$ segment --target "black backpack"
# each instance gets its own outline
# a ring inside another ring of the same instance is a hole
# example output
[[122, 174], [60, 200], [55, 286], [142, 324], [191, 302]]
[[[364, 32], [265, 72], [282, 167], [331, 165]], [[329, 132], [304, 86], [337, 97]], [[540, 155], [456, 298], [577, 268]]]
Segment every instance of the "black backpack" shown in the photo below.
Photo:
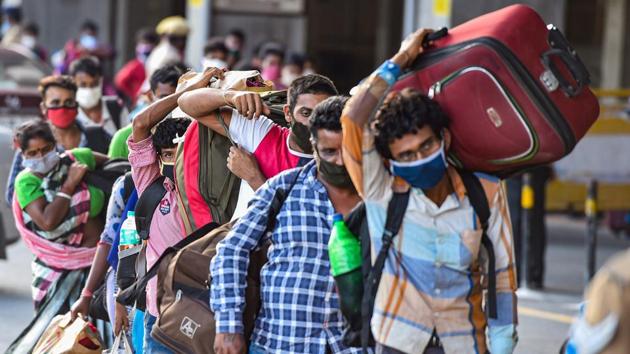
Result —
[[[359, 235], [362, 251], [362, 269], [364, 288], [361, 307], [361, 323], [350, 323], [344, 334], [343, 341], [346, 346], [353, 347], [362, 347], [364, 353], [368, 353], [368, 347], [373, 347], [375, 343], [371, 331], [370, 326], [374, 305], [374, 301], [388, 252], [394, 238], [400, 229], [407, 207], [410, 191], [403, 193], [394, 193], [388, 205], [384, 232], [382, 238], [382, 246], [373, 265], [371, 261], [371, 244], [366, 214], [365, 204], [361, 203], [346, 217], [346, 224], [353, 234]], [[472, 172], [464, 171], [458, 171], [467, 191], [470, 202], [480, 222], [482, 230], [482, 237], [481, 242], [488, 254], [488, 317], [497, 319], [496, 300], [496, 280], [494, 248], [490, 239], [487, 234], [488, 223], [490, 212], [488, 201], [480, 181]], [[435, 343], [440, 343], [434, 331], [432, 339]]]
[[104, 96], [102, 99], [117, 129], [121, 129], [121, 115], [124, 105], [123, 101], [116, 96]]

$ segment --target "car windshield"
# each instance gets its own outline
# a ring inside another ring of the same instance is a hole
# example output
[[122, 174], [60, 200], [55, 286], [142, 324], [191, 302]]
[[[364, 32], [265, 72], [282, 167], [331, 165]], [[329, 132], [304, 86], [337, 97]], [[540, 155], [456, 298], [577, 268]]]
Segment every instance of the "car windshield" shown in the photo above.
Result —
[[14, 51], [0, 48], [0, 89], [35, 88], [36, 88], [39, 82], [44, 76], [49, 75], [46, 71], [46, 67], [23, 55]]

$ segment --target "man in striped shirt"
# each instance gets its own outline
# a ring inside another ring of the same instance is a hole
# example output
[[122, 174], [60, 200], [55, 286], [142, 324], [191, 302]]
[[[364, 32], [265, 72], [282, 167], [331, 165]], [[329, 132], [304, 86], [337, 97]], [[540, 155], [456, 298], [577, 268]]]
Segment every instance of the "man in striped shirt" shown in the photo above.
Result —
[[[409, 200], [401, 228], [389, 251], [376, 297], [371, 329], [377, 344], [376, 353], [423, 353], [426, 347], [435, 346], [447, 353], [512, 353], [516, 342], [516, 283], [511, 228], [504, 191], [498, 181], [488, 176], [479, 176], [490, 208], [487, 233], [495, 252], [497, 318], [487, 318], [482, 303], [487, 281], [484, 267], [487, 253], [481, 245], [482, 231], [460, 175], [445, 159], [451, 140], [447, 118], [436, 103], [417, 91], [407, 89], [387, 96], [380, 106], [381, 101], [404, 68], [411, 64], [422, 51], [422, 40], [430, 31], [419, 30], [404, 41], [399, 52], [364, 81], [346, 106], [342, 115], [344, 163], [366, 205], [373, 257], [379, 252], [387, 213], [387, 206], [394, 192], [410, 191]], [[367, 122], [373, 110], [377, 110], [375, 118], [368, 128]], [[432, 336], [437, 336], [442, 345], [433, 345]]]

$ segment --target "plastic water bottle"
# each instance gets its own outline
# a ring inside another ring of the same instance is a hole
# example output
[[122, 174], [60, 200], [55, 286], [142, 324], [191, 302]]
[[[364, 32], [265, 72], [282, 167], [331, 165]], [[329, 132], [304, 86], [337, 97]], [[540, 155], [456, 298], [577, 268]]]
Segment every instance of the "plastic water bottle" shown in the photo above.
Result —
[[361, 324], [361, 305], [363, 293], [362, 259], [360, 242], [356, 236], [352, 234], [345, 224], [341, 214], [336, 214], [333, 219], [333, 226], [331, 235], [328, 244], [328, 250], [332, 273], [335, 281], [340, 301], [340, 308], [344, 316], [349, 323], [351, 329], [359, 328]]
[[134, 211], [128, 211], [127, 217], [122, 224], [120, 232], [119, 250], [127, 249], [140, 244], [140, 238], [136, 230], [135, 213]]

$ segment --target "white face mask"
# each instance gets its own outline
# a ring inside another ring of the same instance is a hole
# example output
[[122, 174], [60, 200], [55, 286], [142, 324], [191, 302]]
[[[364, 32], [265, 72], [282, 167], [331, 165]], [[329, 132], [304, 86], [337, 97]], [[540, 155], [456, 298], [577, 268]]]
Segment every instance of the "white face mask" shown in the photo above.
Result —
[[22, 162], [22, 166], [36, 173], [44, 174], [48, 173], [51, 169], [55, 167], [60, 160], [59, 154], [55, 149], [43, 156], [38, 158], [25, 159]]
[[102, 89], [101, 84], [97, 86], [92, 88], [85, 88], [83, 87], [78, 89], [76, 93], [76, 100], [82, 108], [89, 109], [93, 108], [99, 103], [102, 96]]
[[204, 70], [208, 68], [212, 68], [212, 67], [221, 69], [229, 67], [228, 66], [228, 64], [224, 61], [217, 59], [211, 59], [203, 57], [201, 62], [203, 69]]
[[20, 40], [22, 45], [30, 49], [31, 49], [35, 48], [37, 41], [35, 37], [34, 36], [26, 35], [22, 35]]

